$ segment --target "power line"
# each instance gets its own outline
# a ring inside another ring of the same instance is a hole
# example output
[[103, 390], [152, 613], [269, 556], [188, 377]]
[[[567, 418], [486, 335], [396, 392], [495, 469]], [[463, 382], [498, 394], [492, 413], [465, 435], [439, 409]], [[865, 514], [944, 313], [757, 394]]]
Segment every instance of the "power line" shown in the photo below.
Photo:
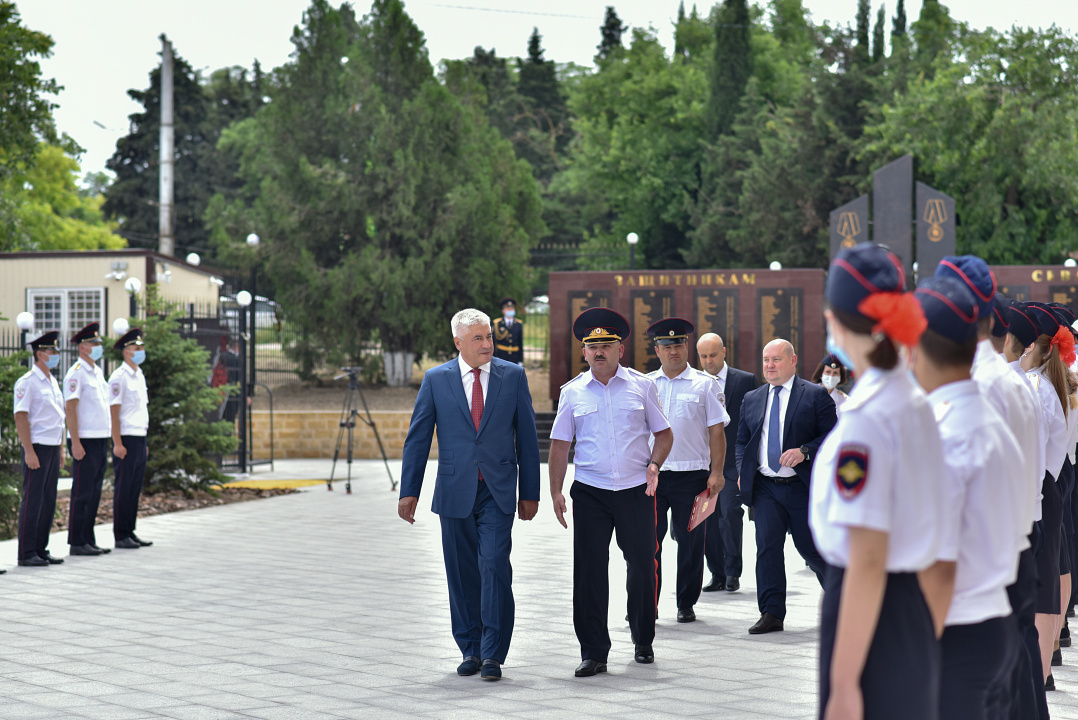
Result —
[[526, 15], [580, 19], [593, 20], [594, 18], [590, 16], [585, 16], [565, 14], [515, 10], [507, 9], [464, 6], [432, 3], [432, 6], [454, 9], [478, 11], [501, 13]]

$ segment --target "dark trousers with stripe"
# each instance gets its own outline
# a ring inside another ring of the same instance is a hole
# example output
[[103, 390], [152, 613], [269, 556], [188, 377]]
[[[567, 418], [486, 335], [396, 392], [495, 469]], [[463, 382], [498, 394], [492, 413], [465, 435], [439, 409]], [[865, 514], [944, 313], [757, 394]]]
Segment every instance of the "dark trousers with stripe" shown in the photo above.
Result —
[[126, 456], [122, 459], [113, 455], [114, 478], [113, 527], [115, 540], [119, 541], [131, 537], [135, 530], [139, 500], [146, 470], [147, 454], [147, 438], [143, 436], [122, 436], [121, 441], [126, 451]]
[[744, 512], [735, 478], [726, 477], [724, 487], [719, 496], [720, 506], [718, 510], [708, 517], [704, 524], [706, 528], [705, 549], [706, 565], [713, 576], [741, 578], [743, 566], [742, 555], [743, 525]]
[[[914, 573], [889, 573], [875, 633], [871, 641], [860, 682], [863, 698], [864, 718], [876, 720], [936, 720], [939, 716], [940, 682], [940, 654], [930, 613]], [[844, 573], [842, 568], [828, 567], [825, 572], [820, 634], [819, 693], [819, 718], [823, 717], [830, 694], [830, 677]], [[858, 598], [847, 598], [848, 602], [856, 603]]]
[[941, 641], [940, 720], [996, 720], [995, 707], [991, 700], [995, 690], [1008, 680], [1010, 668], [1018, 649], [1017, 624], [1012, 614], [969, 625], [946, 626]]
[[619, 491], [600, 489], [575, 481], [571, 487], [574, 536], [574, 576], [573, 609], [574, 626], [581, 648], [581, 659], [606, 662], [611, 645], [608, 627], [609, 593], [609, 554], [611, 539], [614, 535], [627, 563], [627, 605], [631, 635], [634, 643], [648, 645], [653, 643], [655, 631], [656, 592], [655, 538], [656, 512], [655, 498], [645, 495], [645, 484]]
[[688, 528], [695, 497], [706, 489], [709, 470], [660, 472], [655, 498], [656, 506], [656, 597], [661, 592], [662, 576], [662, 544], [668, 529], [677, 544], [677, 561], [676, 594], [678, 608], [692, 608], [698, 600], [701, 592], [704, 563], [705, 537], [706, 527], [702, 524], [690, 532]]
[[754, 483], [753, 504], [757, 544], [757, 563], [756, 567], [759, 610], [784, 620], [787, 581], [785, 571], [784, 549], [787, 532], [791, 534], [796, 548], [823, 584], [826, 565], [815, 546], [808, 523], [808, 488], [798, 477], [774, 479], [757, 473]]
[[23, 561], [36, 555], [44, 558], [46, 553], [54, 517], [57, 493], [57, 485], [60, 468], [61, 445], [32, 444], [39, 463], [38, 469], [30, 469], [26, 464], [24, 451], [22, 464], [23, 476], [22, 496], [19, 513], [18, 558]]
[[[92, 545], [96, 547], [94, 528], [101, 497], [103, 480], [107, 466], [109, 438], [86, 438], [81, 440], [85, 454], [82, 460], [73, 459], [72, 470], [72, 484], [70, 502], [68, 544], [72, 546]], [[72, 444], [69, 438], [68, 448], [70, 454]]]

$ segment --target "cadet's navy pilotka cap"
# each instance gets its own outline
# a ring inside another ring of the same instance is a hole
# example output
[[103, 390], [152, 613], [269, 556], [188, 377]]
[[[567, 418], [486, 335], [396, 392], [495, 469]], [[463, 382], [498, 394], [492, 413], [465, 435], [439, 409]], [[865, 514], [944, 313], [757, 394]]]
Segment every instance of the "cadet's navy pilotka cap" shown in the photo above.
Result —
[[863, 243], [841, 251], [831, 263], [826, 286], [826, 300], [830, 306], [851, 314], [867, 317], [860, 308], [861, 302], [871, 295], [877, 293], [899, 293], [905, 290], [905, 276], [897, 257], [884, 247], [875, 244]]
[[981, 258], [971, 255], [945, 257], [938, 265], [935, 271], [935, 276], [952, 278], [964, 283], [973, 295], [977, 303], [979, 318], [988, 317], [991, 305], [996, 292], [996, 281], [988, 266]]
[[928, 329], [945, 338], [961, 345], [977, 338], [977, 322], [979, 315], [977, 299], [966, 283], [955, 278], [938, 275], [922, 280], [915, 291], [915, 297], [920, 304], [928, 324]]
[[1008, 310], [1013, 303], [1013, 301], [997, 292], [993, 299], [992, 308], [992, 313], [995, 320], [991, 333], [995, 338], [1003, 338], [1008, 332], [1010, 323]]
[[1008, 332], [1016, 337], [1023, 347], [1027, 347], [1035, 342], [1039, 334], [1039, 330], [1024, 303], [1013, 302], [1006, 313], [1009, 323]]
[[37, 338], [28, 342], [28, 343], [34, 351], [50, 349], [57, 349], [58, 345], [59, 331], [46, 331]]
[[695, 327], [690, 321], [680, 318], [673, 317], [660, 320], [648, 328], [647, 335], [652, 336], [656, 344], [667, 345], [686, 343], [688, 334], [694, 333]]
[[821, 365], [826, 368], [837, 369], [844, 369], [845, 365], [836, 357], [833, 354], [829, 353], [821, 360]]
[[1078, 317], [1076, 317], [1073, 311], [1065, 304], [1052, 302], [1047, 305], [1054, 310], [1056, 315], [1058, 316], [1065, 325], [1072, 326]]
[[1054, 310], [1045, 304], [1038, 302], [1029, 302], [1025, 304], [1027, 312], [1037, 328], [1039, 334], [1054, 337], [1060, 328], [1064, 324]]
[[618, 313], [608, 308], [596, 307], [583, 311], [575, 320], [573, 326], [574, 336], [585, 344], [611, 343], [624, 341], [631, 333], [628, 321]]
[[72, 344], [78, 344], [84, 342], [99, 344], [104, 341], [100, 334], [100, 323], [96, 322], [91, 322], [73, 336], [71, 340]]
[[114, 348], [121, 351], [126, 347], [130, 345], [143, 345], [142, 336], [142, 332], [140, 328], [133, 328], [124, 335], [114, 344]]

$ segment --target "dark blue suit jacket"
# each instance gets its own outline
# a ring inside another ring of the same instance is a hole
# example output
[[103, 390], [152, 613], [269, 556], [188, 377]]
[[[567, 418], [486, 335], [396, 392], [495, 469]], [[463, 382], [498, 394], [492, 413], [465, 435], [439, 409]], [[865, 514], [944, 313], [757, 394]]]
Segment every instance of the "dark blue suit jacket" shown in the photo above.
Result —
[[438, 467], [432, 507], [433, 513], [455, 518], [465, 518], [472, 512], [478, 487], [478, 470], [482, 471], [484, 480], [500, 510], [508, 514], [516, 511], [518, 478], [521, 500], [539, 500], [540, 475], [538, 442], [532, 401], [524, 368], [496, 358], [491, 361], [489, 382], [479, 431], [475, 430], [456, 358], [426, 373], [417, 397], [403, 451], [401, 497], [419, 497], [434, 431], [438, 439]]
[[[825, 388], [795, 376], [784, 422], [782, 451], [805, 446], [809, 452], [809, 459], [794, 467], [797, 476], [808, 488], [811, 478], [811, 470], [818, 448], [836, 423], [837, 415], [834, 402]], [[759, 466], [760, 441], [767, 402], [771, 385], [766, 383], [745, 395], [742, 405], [736, 445], [736, 464], [740, 468], [741, 500], [744, 505], [753, 505], [754, 479]]]
[[727, 483], [736, 483], [738, 476], [738, 465], [735, 452], [742, 404], [746, 394], [760, 385], [757, 377], [752, 373], [736, 369], [728, 365], [725, 391], [725, 407], [731, 419], [725, 430], [727, 450], [724, 463], [724, 477]]

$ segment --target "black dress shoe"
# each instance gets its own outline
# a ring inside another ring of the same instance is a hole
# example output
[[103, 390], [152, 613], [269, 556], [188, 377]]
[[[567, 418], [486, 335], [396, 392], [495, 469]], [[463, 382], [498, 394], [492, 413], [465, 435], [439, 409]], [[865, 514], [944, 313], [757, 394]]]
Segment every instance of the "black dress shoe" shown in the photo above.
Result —
[[1049, 674], [1044, 684], [1044, 689], [1047, 691], [1052, 691], [1056, 690], [1053, 675]]
[[705, 585], [702, 589], [703, 592], [713, 592], [727, 589], [726, 588], [726, 583], [725, 578], [721, 576], [713, 575], [709, 584]]
[[677, 623], [687, 623], [694, 622], [696, 619], [695, 611], [691, 608], [679, 608], [677, 614]]
[[726, 591], [731, 592], [735, 592], [740, 589], [740, 585], [739, 578], [735, 577], [727, 577], [726, 580], [725, 587]]
[[1055, 667], [1058, 666], [1062, 666], [1062, 655], [1060, 649], [1056, 649], [1053, 653], [1051, 659], [1051, 666]]
[[96, 546], [96, 544], [94, 544], [90, 546], [100, 551], [103, 554], [107, 554], [111, 552], [113, 550], [110, 548], [103, 548], [99, 546]]
[[780, 619], [768, 613], [763, 613], [759, 621], [748, 630], [749, 634], [763, 634], [783, 630], [783, 620]]
[[475, 675], [480, 669], [480, 659], [477, 657], [472, 656], [464, 658], [461, 664], [457, 667], [457, 674], [461, 676], [468, 676]]
[[125, 538], [124, 540], [116, 540], [115, 547], [119, 549], [137, 549], [141, 547], [139, 543], [132, 538]]
[[64, 558], [57, 558], [53, 556], [47, 551], [45, 551], [44, 558], [48, 564], [55, 565], [61, 564], [64, 562]]
[[654, 653], [651, 645], [636, 644], [634, 657], [636, 662], [644, 664], [654, 663]]
[[17, 561], [19, 566], [28, 567], [44, 567], [49, 565], [48, 561], [36, 555], [34, 555], [28, 558], [21, 558]]
[[140, 545], [144, 547], [153, 545], [153, 541], [146, 541], [139, 538], [136, 534], [132, 533], [130, 538]]
[[102, 554], [101, 550], [89, 544], [83, 545], [71, 545], [70, 554], [74, 556], [97, 556]]
[[497, 681], [501, 679], [502, 675], [500, 664], [496, 661], [492, 659], [487, 659], [482, 661], [481, 670], [481, 678], [484, 680], [493, 681]]
[[607, 664], [604, 662], [600, 662], [592, 659], [588, 659], [581, 662], [575, 671], [575, 677], [588, 677], [593, 676], [599, 673], [607, 673]]

